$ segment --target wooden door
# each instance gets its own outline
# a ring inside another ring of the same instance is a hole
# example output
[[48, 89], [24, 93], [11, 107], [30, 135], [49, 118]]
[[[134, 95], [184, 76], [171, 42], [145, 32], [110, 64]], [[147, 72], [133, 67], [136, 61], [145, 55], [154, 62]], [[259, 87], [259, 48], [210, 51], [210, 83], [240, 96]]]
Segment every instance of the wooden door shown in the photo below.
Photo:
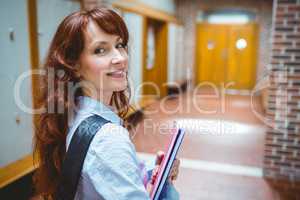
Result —
[[256, 24], [247, 24], [243, 25], [232, 25], [228, 26], [229, 37], [228, 40], [229, 40], [227, 50], [228, 48], [228, 55], [226, 75], [226, 82], [231, 82], [234, 84], [229, 88], [240, 89], [251, 89], [254, 87], [256, 80], [256, 59], [257, 61], [256, 55], [258, 46], [257, 41], [257, 32], [258, 34], [257, 28], [258, 28]]
[[227, 37], [227, 30], [225, 25], [216, 26], [209, 24], [199, 24], [198, 28], [197, 39], [198, 39], [197, 44], [197, 64], [198, 68], [197, 73], [197, 78], [198, 82], [208, 81], [214, 84], [218, 84], [225, 81], [225, 76], [224, 72], [226, 67], [226, 55]]
[[[143, 66], [143, 95], [153, 95], [161, 97], [165, 96], [167, 93], [167, 89], [165, 85], [167, 81], [167, 45], [168, 47], [167, 40], [168, 30], [167, 23], [153, 19], [145, 18], [144, 23], [144, 43]], [[150, 44], [152, 40], [153, 44]]]
[[219, 86], [224, 83], [228, 85], [230, 83], [232, 89], [252, 89], [255, 83], [256, 75], [256, 60], [257, 38], [257, 25], [252, 23], [241, 25], [219, 24], [212, 24], [202, 23], [197, 25], [196, 64], [196, 82], [199, 83], [207, 81]]

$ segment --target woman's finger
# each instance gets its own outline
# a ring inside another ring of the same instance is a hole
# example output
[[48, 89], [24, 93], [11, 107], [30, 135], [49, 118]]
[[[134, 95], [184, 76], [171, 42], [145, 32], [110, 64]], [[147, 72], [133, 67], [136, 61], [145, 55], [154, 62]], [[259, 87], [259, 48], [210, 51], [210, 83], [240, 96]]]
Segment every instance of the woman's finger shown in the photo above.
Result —
[[169, 174], [172, 174], [176, 172], [176, 170], [177, 172], [180, 164], [180, 160], [179, 159], [175, 159], [172, 166], [171, 173]]
[[176, 158], [174, 161], [173, 165], [177, 167], [179, 167], [180, 163], [180, 160]]
[[174, 169], [170, 175], [169, 177], [173, 180], [175, 180], [177, 177], [179, 173], [179, 169]]
[[156, 157], [155, 165], [156, 163], [156, 165], [160, 165], [164, 157], [164, 154], [166, 154], [162, 151], [158, 151]]
[[180, 160], [179, 159], [175, 159], [173, 164], [172, 167], [171, 171], [170, 172], [169, 179], [171, 182], [177, 179], [179, 171]]
[[158, 174], [159, 166], [156, 166], [153, 170], [152, 172], [151, 181], [150, 180], [151, 184], [155, 184], [154, 183]]

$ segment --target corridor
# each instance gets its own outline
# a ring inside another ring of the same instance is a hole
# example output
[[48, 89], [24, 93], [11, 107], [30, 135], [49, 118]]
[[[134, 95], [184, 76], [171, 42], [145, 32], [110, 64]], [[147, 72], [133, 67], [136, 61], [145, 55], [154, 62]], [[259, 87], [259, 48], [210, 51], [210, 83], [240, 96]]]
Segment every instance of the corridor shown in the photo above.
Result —
[[186, 131], [186, 135], [179, 154], [181, 161], [181, 167], [179, 177], [176, 182], [176, 186], [180, 192], [182, 199], [194, 200], [214, 200], [221, 199], [238, 200], [242, 199], [247, 200], [271, 200], [279, 198], [275, 192], [262, 177], [263, 154], [263, 150], [265, 134], [265, 126], [258, 118], [255, 114], [262, 113], [262, 108], [259, 97], [255, 97], [251, 100], [250, 95], [234, 95], [224, 94], [224, 98], [217, 98], [213, 91], [203, 89], [195, 95], [190, 92], [183, 94], [176, 98], [165, 99], [156, 102], [145, 109], [145, 119], [138, 124], [136, 130], [132, 131], [132, 137], [141, 158], [145, 160], [153, 160], [155, 154], [157, 150], [164, 150], [169, 138], [167, 131], [175, 123]]
[[[300, 0], [150, 0], [32, 0], [22, 1], [14, 0], [4, 2], [0, 8], [2, 19], [0, 36], [2, 70], [0, 74], [2, 96], [0, 120], [2, 131], [0, 143], [0, 199], [15, 199], [19, 200], [38, 199], [55, 191], [56, 184], [45, 181], [45, 191], [39, 191], [38, 181], [32, 178], [36, 174], [40, 179], [59, 180], [65, 157], [66, 145], [76, 118], [80, 97], [85, 96], [102, 104], [117, 118], [116, 122], [124, 121], [140, 160], [144, 160], [148, 169], [153, 168], [156, 154], [160, 150], [165, 152], [171, 138], [170, 128], [181, 127], [186, 133], [178, 155], [181, 162], [178, 178], [174, 184], [182, 200], [300, 200], [300, 11]], [[98, 13], [103, 9], [114, 14], [110, 22], [99, 14], [99, 22], [95, 19], [78, 20], [94, 12]], [[100, 34], [89, 46], [87, 34], [91, 24], [99, 24], [96, 28]], [[88, 52], [92, 62], [87, 66], [80, 59]], [[125, 166], [120, 162], [113, 162], [113, 169]], [[101, 116], [105, 114], [102, 109], [92, 108]], [[110, 180], [100, 185], [110, 189]], [[121, 200], [142, 199], [137, 197], [125, 198]], [[117, 194], [122, 189], [112, 187]], [[86, 74], [86, 70], [93, 77], [92, 81]], [[110, 156], [115, 159], [119, 153]], [[49, 171], [39, 174], [39, 170]], [[47, 124], [41, 119], [50, 120]], [[58, 51], [51, 50], [54, 45]], [[47, 148], [39, 150], [44, 144]], [[112, 26], [113, 21], [120, 21]], [[121, 147], [117, 144], [110, 147]], [[92, 50], [85, 51], [86, 47]]]

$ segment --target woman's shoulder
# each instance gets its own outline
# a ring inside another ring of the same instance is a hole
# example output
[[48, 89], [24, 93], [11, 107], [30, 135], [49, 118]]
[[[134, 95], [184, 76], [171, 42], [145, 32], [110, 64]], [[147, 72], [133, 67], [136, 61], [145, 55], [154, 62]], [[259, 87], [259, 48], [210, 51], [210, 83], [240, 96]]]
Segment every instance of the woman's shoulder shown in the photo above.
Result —
[[125, 140], [129, 139], [129, 133], [127, 129], [122, 126], [121, 125], [109, 122], [105, 124], [101, 127], [101, 129], [96, 133], [95, 138], [97, 135], [97, 138], [101, 139], [101, 135], [102, 136], [106, 138], [107, 137], [112, 140], [127, 139]]
[[109, 122], [105, 124], [99, 129], [91, 143], [91, 149], [97, 151], [104, 149], [105, 151], [109, 149], [111, 152], [120, 150], [121, 149], [125, 149], [133, 151], [134, 149], [133, 145], [129, 137], [129, 131], [121, 125]]

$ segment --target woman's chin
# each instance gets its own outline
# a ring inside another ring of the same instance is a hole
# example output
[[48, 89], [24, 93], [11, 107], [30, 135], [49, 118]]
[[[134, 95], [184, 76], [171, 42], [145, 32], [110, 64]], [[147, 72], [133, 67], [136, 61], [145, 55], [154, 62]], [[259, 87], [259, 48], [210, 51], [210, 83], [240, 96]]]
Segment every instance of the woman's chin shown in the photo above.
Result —
[[114, 87], [113, 91], [115, 92], [119, 92], [123, 91], [127, 89], [127, 84], [125, 85], [121, 85]]

